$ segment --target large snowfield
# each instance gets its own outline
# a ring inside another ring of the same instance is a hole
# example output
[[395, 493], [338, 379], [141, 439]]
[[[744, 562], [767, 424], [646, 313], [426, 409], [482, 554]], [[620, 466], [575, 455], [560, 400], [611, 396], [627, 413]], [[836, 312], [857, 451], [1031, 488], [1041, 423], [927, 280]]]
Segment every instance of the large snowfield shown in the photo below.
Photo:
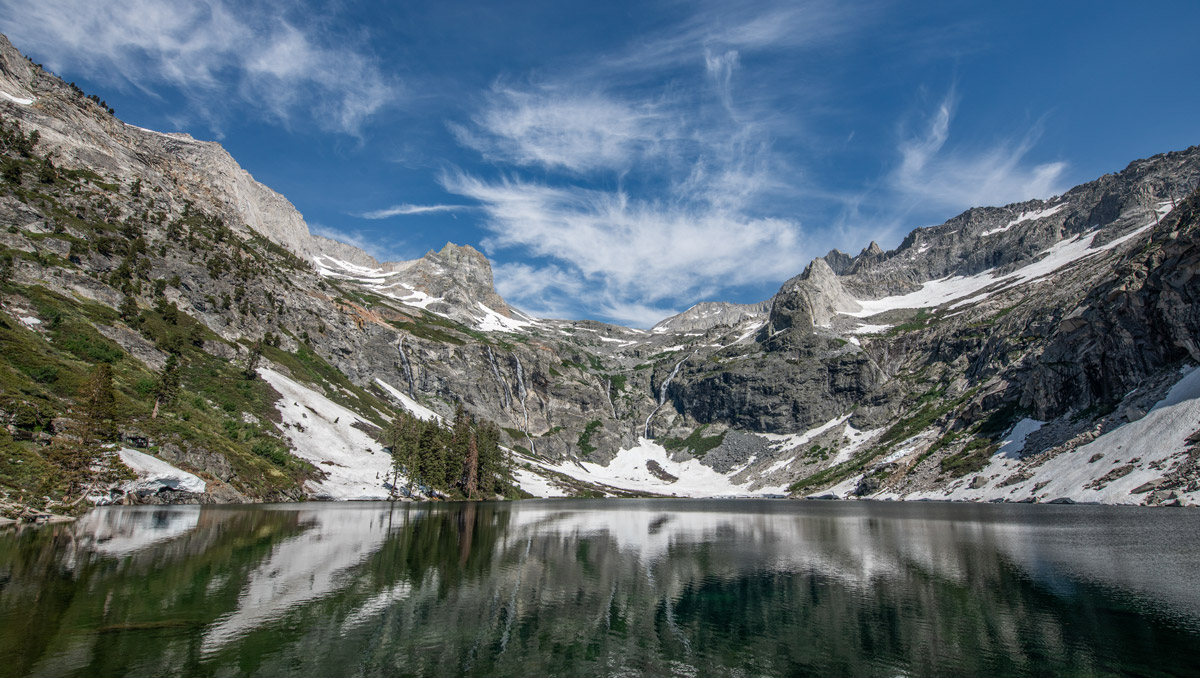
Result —
[[283, 396], [275, 405], [282, 419], [285, 434], [290, 441], [293, 454], [311, 463], [329, 475], [323, 480], [309, 483], [307, 489], [314, 497], [341, 500], [387, 500], [391, 494], [385, 485], [393, 471], [391, 456], [374, 440], [353, 424], [373, 426], [353, 412], [274, 370], [262, 368], [258, 374]]

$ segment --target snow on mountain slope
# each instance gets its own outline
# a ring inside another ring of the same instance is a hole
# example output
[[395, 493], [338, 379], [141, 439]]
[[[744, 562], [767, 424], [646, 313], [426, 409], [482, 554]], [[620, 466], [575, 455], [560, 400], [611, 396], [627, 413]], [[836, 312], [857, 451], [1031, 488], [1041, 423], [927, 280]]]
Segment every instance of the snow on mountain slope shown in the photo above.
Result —
[[1031, 212], [1024, 212], [1015, 219], [1009, 222], [1004, 226], [982, 232], [979, 236], [984, 237], [1008, 231], [1013, 227], [1025, 221], [1036, 221], [1053, 215], [1067, 207], [1069, 203], [1065, 202], [1050, 208]]
[[26, 98], [16, 97], [0, 90], [0, 98], [19, 105], [28, 106], [33, 104], [34, 100], [33, 98]]
[[[725, 473], [718, 472], [695, 459], [675, 462], [661, 445], [647, 438], [640, 438], [637, 447], [620, 450], [607, 466], [588, 462], [536, 463], [544, 469], [569, 476], [582, 482], [600, 484], [631, 491], [686, 497], [776, 496], [786, 493], [785, 487], [765, 487], [752, 491], [748, 489], [750, 483], [734, 483], [731, 478], [743, 470], [744, 466]], [[651, 463], [657, 464], [659, 473], [651, 470]], [[672, 480], [667, 476], [674, 476], [677, 480]]]
[[442, 417], [436, 413], [420, 404], [380, 378], [376, 378], [375, 382], [391, 396], [403, 405], [408, 412], [420, 419], [428, 421], [442, 421]]
[[[1114, 429], [1075, 449], [1063, 452], [1032, 465], [1017, 457], [1028, 435], [1040, 428], [1040, 422], [1026, 419], [1018, 423], [978, 476], [985, 480], [980, 484], [965, 477], [943, 490], [930, 491], [902, 497], [908, 499], [1039, 501], [1068, 500], [1079, 503], [1142, 504], [1152, 485], [1166, 476], [1177, 464], [1186, 463], [1186, 451], [1196, 445], [1188, 439], [1200, 430], [1200, 369], [1193, 368], [1142, 418]], [[1192, 504], [1200, 500], [1200, 491], [1178, 493], [1181, 499]], [[902, 498], [885, 492], [876, 498]]]
[[[456, 300], [430, 293], [426, 289], [429, 277], [444, 276], [448, 282], [441, 283], [453, 287], [453, 278], [444, 266], [419, 260], [386, 265], [391, 268], [361, 266], [327, 255], [317, 255], [312, 258], [317, 271], [323, 277], [354, 283], [374, 293], [470, 326], [476, 330], [486, 332], [519, 332], [525, 328], [539, 324], [537, 319], [504, 306], [504, 313], [479, 300], [464, 304], [460, 302], [477, 294], [486, 297], [494, 297], [489, 291], [455, 289]], [[424, 284], [417, 278], [417, 274], [424, 276]]]
[[1156, 218], [1122, 236], [1102, 245], [1093, 245], [1098, 231], [1081, 234], [1058, 242], [1042, 252], [1042, 258], [1010, 273], [998, 275], [992, 269], [970, 276], [952, 276], [927, 282], [919, 289], [910, 293], [877, 299], [856, 299], [862, 308], [856, 311], [842, 311], [843, 315], [864, 318], [892, 310], [936, 307], [956, 300], [962, 300], [951, 308], [980, 301], [1004, 289], [1044, 277], [1080, 260], [1111, 250], [1146, 232], [1173, 208], [1169, 201], [1158, 205]]
[[293, 454], [313, 464], [328, 475], [322, 480], [309, 482], [306, 488], [313, 497], [343, 500], [387, 500], [391, 495], [385, 484], [392, 473], [392, 459], [382, 446], [353, 424], [370, 425], [358, 415], [314, 391], [271, 369], [259, 368], [259, 375], [283, 396], [275, 405], [283, 420], [282, 427], [291, 444]]

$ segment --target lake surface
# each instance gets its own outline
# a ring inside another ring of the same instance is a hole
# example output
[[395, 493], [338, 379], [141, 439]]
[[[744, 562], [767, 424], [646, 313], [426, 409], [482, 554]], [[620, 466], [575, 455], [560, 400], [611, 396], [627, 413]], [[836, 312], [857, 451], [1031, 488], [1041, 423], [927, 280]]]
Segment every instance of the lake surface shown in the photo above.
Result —
[[845, 502], [637, 500], [563, 500], [472, 504], [303, 504], [245, 507], [133, 507], [95, 510], [73, 524], [0, 532], [0, 675], [25, 676], [589, 676], [1037, 676], [1200, 675], [1200, 511], [1087, 506], [1027, 506]]

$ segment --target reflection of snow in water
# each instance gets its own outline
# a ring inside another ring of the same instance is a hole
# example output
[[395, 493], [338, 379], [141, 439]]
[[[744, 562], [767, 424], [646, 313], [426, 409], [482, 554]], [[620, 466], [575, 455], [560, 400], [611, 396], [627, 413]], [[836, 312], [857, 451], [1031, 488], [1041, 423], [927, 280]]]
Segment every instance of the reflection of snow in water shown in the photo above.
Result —
[[101, 508], [90, 511], [79, 519], [73, 528], [85, 546], [99, 553], [110, 556], [127, 556], [155, 544], [173, 539], [195, 528], [198, 524], [201, 506], [193, 505], [168, 507], [154, 506]]
[[[250, 575], [239, 597], [237, 609], [209, 628], [203, 642], [203, 653], [211, 653], [265, 624], [279, 619], [289, 610], [299, 605], [335, 592], [347, 585], [346, 571], [366, 559], [379, 549], [387, 535], [391, 510], [389, 505], [377, 505], [373, 508], [341, 507], [326, 507], [299, 510], [298, 522], [304, 529], [303, 533], [275, 545], [270, 554]], [[387, 601], [382, 599], [366, 605], [386, 606]], [[386, 593], [390, 597], [404, 592], [400, 590]]]
[[[554, 562], [564, 544], [592, 541], [591, 560], [607, 563], [601, 581], [609, 598], [641, 589], [626, 578], [636, 572], [666, 606], [661, 610], [669, 627], [674, 625], [674, 600], [697, 581], [769, 572], [813, 575], [861, 592], [888, 582], [902, 587], [916, 573], [965, 586], [989, 578], [988, 572], [1010, 562], [1053, 591], [1056, 582], [1088, 580], [1128, 592], [1200, 619], [1200, 596], [1185, 586], [1195, 569], [1184, 546], [1171, 551], [1169, 529], [1179, 530], [1178, 520], [1166, 520], [1162, 533], [1138, 519], [1122, 520], [1122, 513], [1049, 507], [1008, 507], [929, 504], [634, 500], [599, 502], [523, 502], [494, 508], [509, 513], [493, 547], [490, 571], [479, 579], [460, 582], [454, 600], [484, 600], [485, 606], [471, 613], [489, 617], [480, 637], [493, 633], [501, 650], [507, 645], [514, 620], [527, 611], [555, 604], [581, 585], [565, 562]], [[359, 577], [362, 564], [382, 547], [392, 529], [413, 529], [413, 505], [393, 513], [389, 504], [266, 509], [295, 511], [302, 533], [277, 543], [245, 579], [235, 608], [206, 629], [201, 652], [211, 656], [259, 629], [285, 622], [289, 614], [366, 581]], [[198, 506], [92, 512], [79, 524], [105, 553], [125, 553], [163, 542], [196, 526]], [[433, 569], [422, 582], [397, 580], [349, 597], [338, 616], [341, 635], [372, 625], [396, 605], [437, 605], [439, 570]], [[671, 629], [672, 638], [686, 645], [687, 631]], [[436, 513], [458, 511], [454, 506], [424, 507]], [[596, 613], [607, 615], [612, 603]]]
[[[1156, 538], [1139, 515], [1121, 522], [1113, 509], [1103, 509], [1105, 521], [1089, 522], [1088, 516], [1067, 508], [963, 505], [959, 504], [815, 503], [763, 503], [740, 500], [724, 502], [679, 500], [638, 502], [612, 501], [602, 506], [572, 507], [566, 502], [525, 502], [515, 507], [509, 525], [513, 539], [527, 535], [581, 539], [608, 536], [620, 550], [639, 559], [648, 572], [703, 544], [708, 564], [731, 573], [750, 570], [811, 572], [862, 588], [881, 578], [901, 578], [916, 570], [964, 585], [980, 567], [999, 566], [998, 556], [1021, 567], [1036, 579], [1054, 572], [1082, 576], [1124, 590], [1133, 590], [1200, 618], [1200, 590], [1188, 584], [1194, 556], [1185, 549], [1169, 549], [1166, 537]], [[1124, 555], [1113, 559], [1113, 550]]]

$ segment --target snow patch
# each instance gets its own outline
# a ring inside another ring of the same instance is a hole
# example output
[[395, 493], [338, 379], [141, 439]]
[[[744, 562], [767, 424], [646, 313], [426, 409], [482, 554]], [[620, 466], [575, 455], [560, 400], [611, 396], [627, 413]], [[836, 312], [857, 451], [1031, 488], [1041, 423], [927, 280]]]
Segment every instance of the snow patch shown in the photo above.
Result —
[[15, 104], [26, 106], [33, 104], [34, 100], [33, 98], [22, 98], [11, 95], [4, 91], [0, 91], [0, 97]]
[[565, 497], [569, 495], [562, 489], [550, 482], [547, 478], [527, 469], [517, 467], [512, 470], [514, 478], [521, 489], [537, 497], [544, 498]]
[[985, 231], [980, 235], [983, 237], [1007, 231], [1013, 227], [1023, 222], [1039, 220], [1054, 215], [1069, 205], [1065, 202], [1054, 207], [1032, 212], [1024, 212], [1019, 216], [1002, 227]]
[[1034, 419], [1024, 418], [1016, 424], [1010, 432], [1005, 436], [997, 453], [1003, 456], [1017, 458], [1024, 449], [1026, 439], [1028, 435], [1040, 429], [1045, 423]]
[[122, 448], [116, 451], [122, 462], [137, 474], [138, 478], [122, 484], [122, 491], [137, 493], [155, 493], [163, 489], [182, 491], [193, 493], [203, 493], [206, 489], [205, 481], [191, 473], [182, 470], [160, 459], [132, 449]]
[[853, 458], [855, 454], [874, 438], [885, 430], [885, 428], [879, 428], [871, 430], [862, 431], [855, 428], [847, 422], [843, 431], [843, 437], [851, 440], [850, 444], [839, 450], [839, 451], [830, 466], [843, 463]]
[[259, 368], [259, 375], [283, 396], [275, 405], [282, 418], [284, 432], [291, 444], [293, 454], [311, 463], [328, 474], [324, 480], [307, 482], [307, 490], [314, 496], [339, 500], [385, 500], [390, 498], [389, 490], [384, 484], [392, 474], [392, 459], [377, 442], [352, 424], [373, 425], [343, 406], [271, 369]]
[[[982, 487], [972, 488], [964, 482], [948, 491], [936, 491], [920, 494], [929, 498], [981, 500], [996, 498], [1014, 500], [1035, 497], [1040, 501], [1068, 498], [1077, 502], [1098, 502], [1112, 504], [1141, 504], [1147, 494], [1133, 494], [1132, 490], [1161, 478], [1173, 467], [1172, 460], [1179, 459], [1189, 447], [1188, 437], [1200, 429], [1200, 369], [1193, 368], [1141, 419], [1121, 426], [1072, 451], [1063, 452], [1034, 468], [1031, 477], [1006, 487], [998, 487], [999, 483], [1023, 467], [1021, 461], [997, 453], [978, 475], [987, 479]], [[1182, 498], [1193, 504], [1200, 500], [1200, 492], [1179, 492]], [[1098, 482], [1107, 475], [1109, 480]]]
[[486, 332], [499, 331], [515, 332], [534, 324], [534, 323], [507, 317], [501, 314], [480, 302], [477, 303], [478, 308], [484, 312], [484, 317], [476, 324], [475, 329]]
[[762, 433], [754, 434], [771, 441], [773, 449], [780, 450], [794, 449], [814, 439], [829, 430], [847, 421], [851, 415], [848, 414], [835, 418], [819, 426], [801, 433], [789, 434], [776, 434]]
[[852, 334], [860, 335], [873, 334], [879, 334], [893, 327], [893, 325], [885, 324], [878, 325], [874, 324], [863, 324], [849, 331]]
[[388, 393], [402, 404], [408, 412], [420, 419], [428, 421], [442, 421], [442, 417], [428, 408], [425, 407], [389, 384], [381, 379], [375, 378], [376, 383]]
[[[538, 465], [584, 482], [597, 483], [631, 491], [691, 497], [764, 496], [783, 494], [785, 488], [760, 488], [754, 491], [747, 489], [750, 481], [739, 484], [730, 479], [736, 472], [722, 474], [694, 459], [679, 462], [671, 459], [665, 448], [650, 439], [642, 437], [634, 448], [620, 450], [607, 466], [586, 462], [566, 462], [555, 465], [535, 461]], [[676, 481], [665, 481], [652, 474], [647, 467], [649, 461], [654, 461], [667, 473], [676, 477]]]

